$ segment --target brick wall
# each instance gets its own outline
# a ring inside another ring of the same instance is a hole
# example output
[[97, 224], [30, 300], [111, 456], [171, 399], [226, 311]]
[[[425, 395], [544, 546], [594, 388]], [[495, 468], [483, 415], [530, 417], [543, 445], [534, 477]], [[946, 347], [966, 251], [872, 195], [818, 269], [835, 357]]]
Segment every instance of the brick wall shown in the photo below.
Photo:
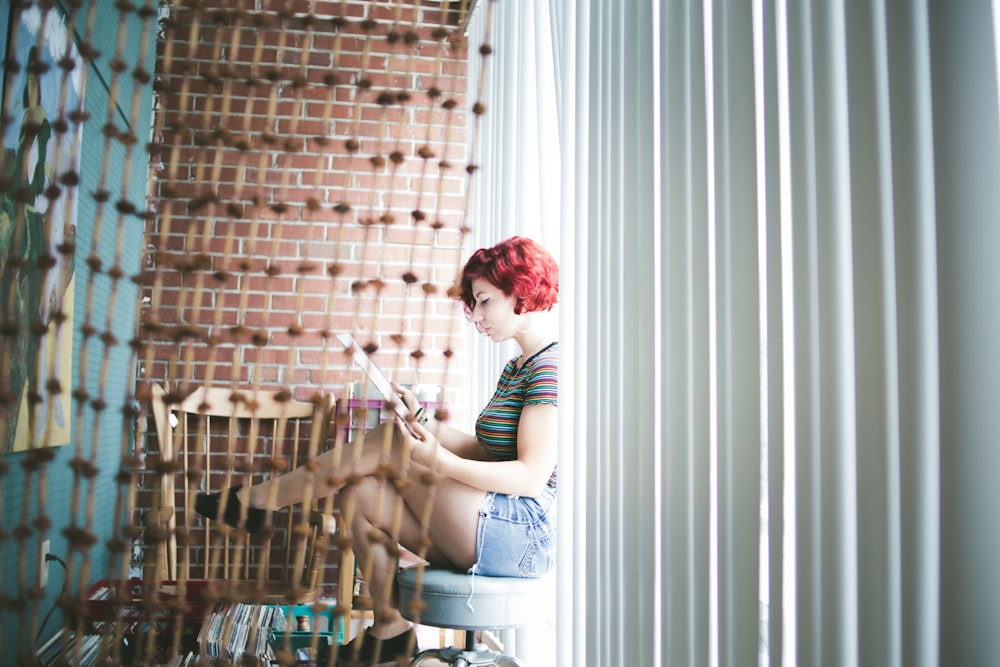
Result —
[[[375, 361], [399, 381], [454, 387], [461, 386], [461, 311], [447, 293], [463, 258], [466, 158], [465, 49], [451, 23], [442, 24], [439, 3], [353, 2], [261, 2], [263, 11], [235, 12], [232, 2], [199, 2], [199, 12], [175, 7], [164, 23], [157, 56], [157, 98], [151, 148], [150, 216], [144, 274], [139, 379], [175, 386], [206, 381], [285, 390], [304, 400], [320, 390], [341, 396], [359, 376], [329, 334], [349, 330], [364, 344], [376, 346]], [[140, 508], [148, 507], [161, 478], [156, 466], [158, 448], [150, 422]], [[139, 400], [145, 400], [147, 384], [140, 381]]]

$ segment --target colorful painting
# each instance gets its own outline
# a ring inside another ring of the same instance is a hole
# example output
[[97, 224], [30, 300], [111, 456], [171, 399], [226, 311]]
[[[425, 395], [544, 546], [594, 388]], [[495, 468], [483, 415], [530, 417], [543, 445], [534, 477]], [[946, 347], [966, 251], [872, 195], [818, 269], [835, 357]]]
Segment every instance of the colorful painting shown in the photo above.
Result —
[[[78, 174], [82, 126], [66, 120], [67, 131], [58, 132], [59, 119], [67, 119], [81, 106], [83, 65], [62, 14], [56, 9], [45, 12], [34, 6], [3, 18], [7, 28], [3, 33], [6, 57], [20, 63], [20, 68], [4, 70], [3, 109], [11, 121], [4, 132], [0, 168], [5, 185], [0, 196], [0, 312], [6, 333], [0, 340], [0, 364], [4, 373], [0, 385], [7, 399], [0, 420], [0, 450], [9, 451], [69, 443], [71, 423], [73, 304], [75, 269], [73, 257], [61, 255], [57, 249], [76, 240], [76, 190], [62, 186], [59, 196], [51, 199], [52, 189], [66, 174]], [[77, 65], [68, 73], [57, 65], [67, 52]], [[17, 336], [9, 335], [11, 322], [17, 324]]]

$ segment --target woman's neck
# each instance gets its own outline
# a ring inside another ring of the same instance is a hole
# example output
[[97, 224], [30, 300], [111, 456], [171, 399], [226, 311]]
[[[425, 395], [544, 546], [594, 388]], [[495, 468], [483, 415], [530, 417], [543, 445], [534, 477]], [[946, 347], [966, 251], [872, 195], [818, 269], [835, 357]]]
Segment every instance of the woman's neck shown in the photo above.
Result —
[[531, 324], [525, 332], [520, 332], [514, 337], [520, 349], [521, 353], [516, 362], [516, 367], [518, 371], [529, 358], [556, 340], [551, 310], [550, 311], [532, 312], [530, 318]]
[[556, 339], [544, 333], [540, 333], [534, 336], [525, 336], [524, 339], [518, 341], [519, 345], [521, 349], [521, 353], [516, 362], [516, 368], [519, 370], [525, 363], [529, 359], [543, 349], [552, 344]]

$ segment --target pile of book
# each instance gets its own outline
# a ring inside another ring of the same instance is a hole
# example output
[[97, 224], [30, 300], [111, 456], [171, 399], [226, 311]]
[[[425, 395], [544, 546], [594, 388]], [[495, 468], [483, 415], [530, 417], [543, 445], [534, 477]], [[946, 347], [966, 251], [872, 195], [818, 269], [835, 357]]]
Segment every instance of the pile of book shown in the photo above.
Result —
[[38, 665], [45, 667], [52, 665], [72, 664], [87, 667], [115, 662], [130, 664], [141, 659], [151, 659], [154, 665], [162, 663], [165, 633], [172, 621], [166, 611], [153, 613], [142, 609], [136, 602], [139, 589], [136, 583], [131, 581], [116, 583], [101, 580], [88, 590], [88, 602], [87, 615], [79, 620], [83, 632], [77, 633], [60, 629], [36, 650]]
[[[38, 665], [45, 667], [70, 663], [84, 667], [106, 664], [116, 654], [121, 664], [136, 664], [141, 660], [152, 666], [181, 667], [198, 664], [253, 665], [269, 666], [277, 659], [272, 643], [275, 634], [286, 630], [286, 610], [280, 606], [233, 603], [218, 605], [202, 617], [189, 619], [202, 624], [195, 638], [198, 625], [188, 626], [183, 635], [181, 655], [166, 655], [170, 642], [148, 646], [144, 642], [155, 636], [162, 640], [169, 640], [170, 634], [166, 632], [170, 619], [166, 616], [139, 614], [137, 606], [125, 605], [117, 619], [121, 629], [117, 634], [114, 621], [104, 619], [107, 614], [99, 613], [90, 620], [86, 633], [77, 635], [59, 630], [37, 650]], [[113, 587], [103, 586], [91, 590], [92, 600], [101, 601], [110, 600]], [[114, 643], [116, 634], [119, 638], [117, 648]]]
[[219, 606], [205, 619], [198, 637], [202, 657], [214, 658], [223, 657], [231, 661], [248, 658], [257, 658], [268, 662], [276, 657], [269, 643], [272, 631], [283, 629], [285, 622], [284, 613], [279, 606], [234, 603]]
[[44, 667], [48, 666], [68, 663], [85, 667], [92, 665], [104, 664], [110, 656], [110, 637], [98, 635], [75, 635], [71, 633], [65, 635], [60, 631], [47, 640], [36, 652], [38, 663]]

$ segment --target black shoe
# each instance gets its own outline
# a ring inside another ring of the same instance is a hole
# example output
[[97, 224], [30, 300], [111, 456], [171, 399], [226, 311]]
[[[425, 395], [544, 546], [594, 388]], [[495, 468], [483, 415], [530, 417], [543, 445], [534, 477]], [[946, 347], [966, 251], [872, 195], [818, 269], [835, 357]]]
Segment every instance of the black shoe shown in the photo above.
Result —
[[[221, 500], [221, 492], [208, 494], [200, 494], [196, 495], [195, 508], [196, 512], [211, 520], [215, 520], [218, 515], [218, 510]], [[238, 491], [242, 488], [241, 484], [229, 488], [224, 518], [224, 522], [232, 527], [238, 527], [240, 522], [241, 504], [237, 496]], [[266, 515], [265, 510], [248, 506], [246, 521], [243, 527], [250, 534], [258, 532], [264, 527]]]
[[[349, 643], [338, 647], [337, 667], [370, 667], [375, 657], [375, 650], [378, 640], [371, 635], [368, 628], [364, 633], [364, 637], [357, 636]], [[412, 650], [408, 649], [414, 630], [410, 629], [393, 637], [381, 640], [378, 660], [380, 665], [384, 663], [394, 663], [398, 657], [415, 657], [419, 652], [414, 636]], [[316, 665], [326, 665], [328, 661], [325, 653], [330, 648], [321, 645]], [[356, 657], [355, 650], [360, 642], [360, 648]]]

